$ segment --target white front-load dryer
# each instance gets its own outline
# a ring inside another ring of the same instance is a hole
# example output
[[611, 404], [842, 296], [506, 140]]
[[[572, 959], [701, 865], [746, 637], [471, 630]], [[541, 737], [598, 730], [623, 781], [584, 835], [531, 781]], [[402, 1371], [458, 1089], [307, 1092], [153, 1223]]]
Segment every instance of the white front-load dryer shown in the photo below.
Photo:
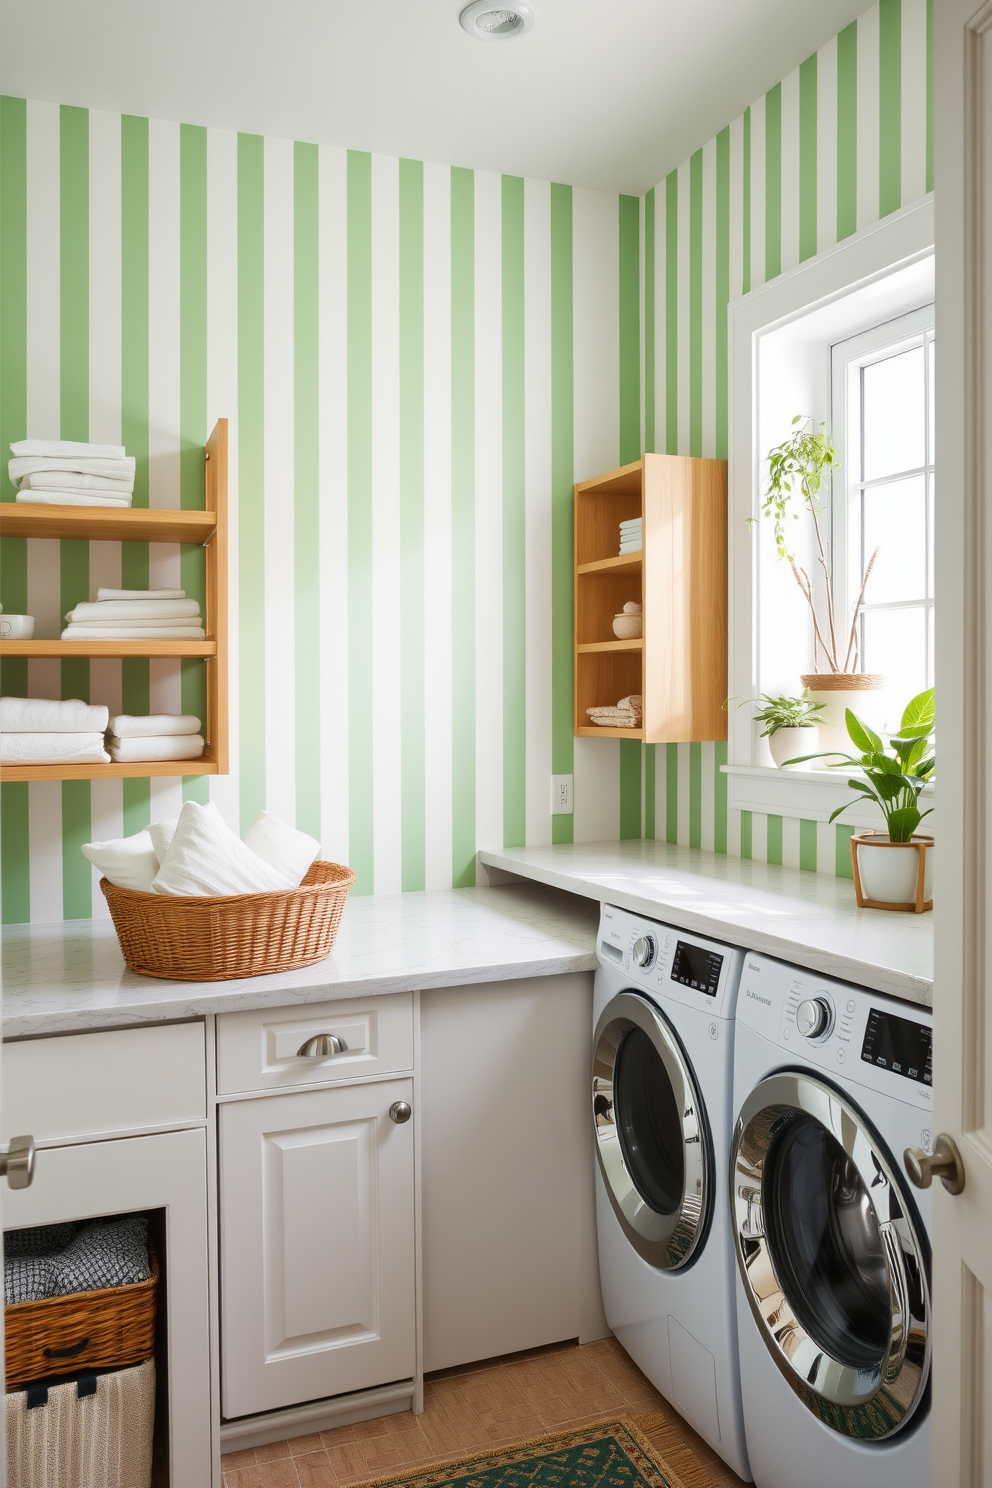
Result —
[[734, 1009], [742, 962], [742, 952], [607, 905], [601, 913], [594, 1001], [592, 1095], [597, 1154], [596, 1207], [602, 1293], [607, 1321], [622, 1345], [656, 1387], [741, 1477], [750, 1481], [742, 1418], [734, 1298], [734, 1258], [727, 1183], [732, 1117]]
[[735, 1096], [737, 1111], [731, 1170], [742, 1386], [747, 1446], [756, 1483], [771, 1488], [930, 1488], [929, 1386], [931, 1340], [929, 1195], [910, 1189], [902, 1162], [907, 1147], [931, 1149], [931, 1015], [929, 1011], [760, 956], [747, 954], [737, 1006]]

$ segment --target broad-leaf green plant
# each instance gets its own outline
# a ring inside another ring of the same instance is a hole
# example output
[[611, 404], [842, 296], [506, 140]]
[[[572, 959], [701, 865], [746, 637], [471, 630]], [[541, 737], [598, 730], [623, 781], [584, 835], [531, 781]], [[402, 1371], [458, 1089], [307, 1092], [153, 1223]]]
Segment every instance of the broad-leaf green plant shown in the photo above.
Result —
[[[838, 760], [834, 753], [829, 767], [842, 769], [852, 765], [859, 766], [864, 775], [847, 779], [849, 787], [857, 793], [858, 799], [834, 810], [829, 819], [831, 823], [859, 800], [869, 799], [877, 804], [884, 818], [890, 841], [897, 843], [909, 842], [923, 820], [933, 810], [919, 811], [919, 797], [924, 787], [933, 781], [935, 765], [933, 738], [935, 723], [935, 689], [927, 689], [914, 697], [907, 705], [903, 713], [898, 734], [889, 737], [887, 750], [883, 739], [848, 709], [846, 713], [847, 732], [860, 754], [843, 756]], [[824, 758], [824, 753], [802, 759]], [[787, 762], [791, 764], [802, 762], [797, 759]]]
[[[762, 500], [761, 516], [773, 519], [775, 544], [778, 557], [788, 563], [810, 610], [814, 642], [814, 671], [820, 671], [820, 654], [822, 650], [829, 672], [850, 673], [859, 670], [859, 616], [867, 583], [875, 563], [878, 549], [870, 556], [856, 604], [842, 662], [829, 567], [820, 521], [826, 510], [820, 495], [825, 475], [838, 468], [837, 454], [824, 431], [825, 425], [816, 426], [812, 418], [797, 414], [792, 421], [793, 433], [768, 454], [769, 484]], [[793, 499], [798, 493], [811, 516], [818, 562], [822, 571], [825, 596], [825, 614], [819, 615], [810, 576], [798, 561], [787, 540], [786, 521], [789, 514], [797, 521], [801, 512], [791, 509]]]
[[816, 726], [819, 722], [819, 714], [826, 704], [813, 699], [808, 688], [804, 688], [800, 695], [793, 697], [786, 696], [778, 697], [762, 694], [756, 700], [757, 707], [754, 715], [755, 721], [765, 724], [760, 737], [769, 737], [782, 729]]

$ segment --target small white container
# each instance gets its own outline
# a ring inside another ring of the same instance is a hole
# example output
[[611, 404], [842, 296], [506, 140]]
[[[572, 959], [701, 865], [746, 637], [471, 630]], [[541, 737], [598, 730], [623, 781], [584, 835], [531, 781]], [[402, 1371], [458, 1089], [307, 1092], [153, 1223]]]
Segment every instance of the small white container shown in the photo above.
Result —
[[616, 637], [622, 640], [641, 638], [643, 633], [643, 618], [641, 614], [620, 613], [616, 615], [613, 621], [613, 630]]
[[29, 615], [0, 614], [0, 639], [28, 640], [33, 638], [35, 623], [34, 617]]
[[798, 770], [807, 770], [820, 762], [810, 761], [795, 765], [786, 765], [786, 762], [799, 756], [818, 753], [819, 748], [819, 729], [817, 725], [798, 727], [783, 727], [768, 736], [769, 749], [777, 767]]

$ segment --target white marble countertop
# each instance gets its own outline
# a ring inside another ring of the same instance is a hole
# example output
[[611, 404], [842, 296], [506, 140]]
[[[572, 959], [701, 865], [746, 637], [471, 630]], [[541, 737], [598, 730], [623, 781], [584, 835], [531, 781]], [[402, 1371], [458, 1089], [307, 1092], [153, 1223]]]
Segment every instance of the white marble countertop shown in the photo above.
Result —
[[633, 840], [624, 842], [505, 849], [480, 853], [483, 865], [657, 918], [676, 926], [805, 966], [812, 970], [927, 1006], [932, 1005], [933, 957], [933, 915], [858, 909], [851, 881], [651, 841]]
[[225, 982], [192, 983], [152, 979], [127, 970], [110, 921], [88, 920], [4, 927], [3, 936], [3, 1036], [9, 1038], [172, 1020], [221, 1012], [281, 1006], [594, 969], [598, 910], [587, 899], [519, 883], [515, 886], [349, 898], [333, 951], [327, 959], [299, 972]]

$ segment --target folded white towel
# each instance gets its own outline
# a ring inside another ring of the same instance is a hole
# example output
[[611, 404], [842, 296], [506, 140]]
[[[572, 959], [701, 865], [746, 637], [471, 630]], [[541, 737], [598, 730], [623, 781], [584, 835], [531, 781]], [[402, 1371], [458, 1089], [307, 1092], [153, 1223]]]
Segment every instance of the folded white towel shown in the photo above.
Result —
[[195, 626], [162, 626], [156, 627], [152, 625], [119, 627], [103, 626], [76, 626], [68, 626], [61, 634], [61, 639], [86, 641], [139, 639], [144, 640], [205, 640], [205, 629]]
[[155, 619], [149, 618], [134, 620], [122, 619], [70, 621], [70, 625], [79, 625], [105, 632], [111, 637], [122, 629], [132, 628], [136, 625], [146, 628], [153, 628], [167, 634], [173, 629], [198, 625], [200, 621], [200, 615], [190, 616], [162, 617]]
[[200, 732], [201, 720], [194, 715], [174, 714], [164, 714], [150, 715], [117, 715], [109, 718], [108, 731], [119, 739], [132, 738], [160, 738], [168, 736], [196, 735]]
[[109, 882], [119, 887], [150, 893], [152, 882], [158, 872], [159, 862], [152, 845], [152, 840], [148, 829], [124, 838], [84, 844], [81, 849], [83, 855], [99, 869]]
[[152, 844], [159, 866], [161, 866], [175, 833], [178, 822], [178, 818], [150, 824], [148, 830]]
[[291, 827], [270, 812], [262, 810], [258, 815], [243, 839], [245, 844], [285, 877], [287, 887], [297, 887], [320, 851], [320, 843], [307, 834]]
[[152, 884], [153, 892], [174, 895], [231, 895], [272, 891], [287, 887], [282, 876], [242, 842], [229, 828], [214, 805], [204, 806], [189, 800], [182, 808], [174, 834], [158, 874]]
[[621, 532], [640, 530], [642, 526], [642, 518], [638, 517], [633, 519], [628, 519], [620, 522], [619, 525]]
[[120, 460], [126, 457], [125, 446], [71, 441], [54, 441], [27, 439], [9, 444], [10, 451], [15, 457], [68, 458], [76, 457], [110, 459]]
[[107, 747], [113, 761], [126, 763], [147, 761], [197, 759], [203, 754], [204, 741], [201, 735], [142, 737], [119, 738], [111, 734], [107, 741]]
[[108, 710], [105, 706], [88, 704], [78, 699], [54, 700], [12, 697], [1, 697], [0, 702], [0, 733], [59, 733], [74, 734], [96, 732], [103, 733], [108, 725]]
[[198, 601], [194, 599], [164, 600], [147, 600], [82, 602], [66, 615], [67, 622], [89, 624], [95, 622], [121, 620], [141, 624], [146, 624], [161, 617], [180, 617], [199, 618], [200, 610]]
[[109, 763], [110, 757], [105, 751], [102, 733], [86, 731], [69, 733], [25, 732], [0, 734], [0, 763], [9, 765], [22, 764], [74, 763]]
[[132, 504], [131, 497], [117, 498], [101, 493], [74, 492], [45, 489], [31, 489], [17, 492], [16, 502], [22, 504], [34, 504], [66, 506], [120, 508], [130, 508]]
[[643, 545], [641, 539], [637, 539], [629, 542], [621, 542], [619, 548], [619, 555], [621, 556], [630, 553], [637, 553], [643, 551]]
[[54, 473], [50, 471], [29, 474], [22, 479], [19, 489], [50, 489], [88, 491], [109, 496], [127, 496], [133, 492], [134, 477], [113, 478], [60, 470]]
[[46, 472], [54, 474], [68, 471], [108, 477], [114, 479], [133, 479], [136, 467], [134, 456], [121, 459], [95, 458], [79, 456], [69, 458], [35, 457], [13, 458], [8, 462], [8, 478], [15, 485], [26, 476]]
[[118, 601], [124, 601], [176, 599], [182, 599], [186, 598], [184, 589], [158, 589], [140, 590], [114, 589], [100, 586], [97, 591], [97, 602]]

